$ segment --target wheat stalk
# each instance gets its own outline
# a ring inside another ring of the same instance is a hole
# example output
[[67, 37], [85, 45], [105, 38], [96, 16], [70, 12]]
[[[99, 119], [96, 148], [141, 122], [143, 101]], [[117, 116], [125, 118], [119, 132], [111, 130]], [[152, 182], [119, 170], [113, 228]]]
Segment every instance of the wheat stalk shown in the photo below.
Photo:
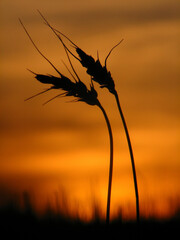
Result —
[[98, 99], [98, 95], [94, 87], [93, 82], [91, 82], [90, 87], [90, 89], [87, 88], [85, 84], [81, 81], [74, 68], [70, 60], [67, 49], [62, 40], [62, 43], [64, 46], [68, 59], [73, 70], [77, 78], [77, 79], [71, 74], [74, 78], [75, 82], [74, 82], [62, 74], [46, 56], [41, 52], [32, 39], [30, 35], [21, 20], [19, 19], [22, 26], [29, 38], [32, 43], [41, 56], [52, 66], [57, 73], [58, 73], [59, 77], [58, 77], [51, 75], [38, 74], [30, 70], [29, 71], [34, 74], [36, 79], [42, 83], [45, 84], [51, 84], [51, 87], [24, 100], [29, 100], [46, 92], [50, 90], [57, 89], [62, 90], [63, 92], [57, 95], [46, 102], [44, 104], [48, 103], [49, 102], [57, 97], [62, 96], [70, 96], [75, 98], [74, 102], [75, 101], [80, 102], [84, 102], [89, 105], [96, 106], [101, 110], [105, 119], [108, 129], [109, 136], [110, 142], [110, 159], [109, 176], [108, 191], [107, 200], [106, 221], [109, 225], [110, 211], [111, 187], [112, 185], [113, 163], [113, 138], [111, 126], [107, 115], [104, 109]]

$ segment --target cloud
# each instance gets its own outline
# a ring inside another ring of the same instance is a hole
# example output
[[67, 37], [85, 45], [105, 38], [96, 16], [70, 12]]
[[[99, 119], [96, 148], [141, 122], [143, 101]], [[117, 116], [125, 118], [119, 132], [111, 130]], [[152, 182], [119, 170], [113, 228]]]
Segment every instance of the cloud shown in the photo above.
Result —
[[180, 15], [179, 13], [178, 2], [174, 4], [170, 3], [155, 5], [137, 5], [133, 8], [131, 5], [123, 7], [119, 6], [109, 6], [107, 7], [102, 5], [102, 8], [89, 8], [91, 9], [86, 8], [82, 10], [76, 9], [72, 11], [71, 10], [63, 12], [59, 12], [59, 11], [52, 13], [54, 15], [47, 17], [50, 19], [55, 19], [58, 25], [60, 24], [65, 25], [63, 24], [68, 24], [68, 25], [76, 28], [76, 31], [80, 31], [84, 30], [85, 32], [90, 34], [104, 31], [116, 28], [120, 26], [125, 27], [128, 25], [133, 25], [152, 22], [161, 21], [178, 20]]

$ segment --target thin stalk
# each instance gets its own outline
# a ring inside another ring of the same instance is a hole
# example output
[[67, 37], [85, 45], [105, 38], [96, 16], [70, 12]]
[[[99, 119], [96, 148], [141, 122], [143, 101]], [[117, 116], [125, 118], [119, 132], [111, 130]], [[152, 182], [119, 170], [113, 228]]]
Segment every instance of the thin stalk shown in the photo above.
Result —
[[122, 110], [119, 99], [117, 92], [115, 91], [114, 95], [115, 95], [116, 100], [119, 111], [123, 124], [126, 135], [127, 140], [130, 154], [132, 169], [133, 173], [134, 185], [135, 190], [136, 204], [136, 217], [138, 224], [139, 222], [139, 200], [138, 187], [136, 173], [134, 157], [133, 152], [132, 146], [128, 130], [127, 126]]
[[106, 221], [107, 225], [109, 225], [110, 213], [110, 209], [111, 193], [112, 183], [113, 167], [113, 137], [110, 123], [107, 115], [104, 109], [100, 103], [99, 102], [98, 106], [101, 110], [103, 114], [106, 121], [107, 126], [108, 128], [110, 143], [110, 158], [109, 175], [108, 191], [107, 200], [107, 206], [106, 217]]

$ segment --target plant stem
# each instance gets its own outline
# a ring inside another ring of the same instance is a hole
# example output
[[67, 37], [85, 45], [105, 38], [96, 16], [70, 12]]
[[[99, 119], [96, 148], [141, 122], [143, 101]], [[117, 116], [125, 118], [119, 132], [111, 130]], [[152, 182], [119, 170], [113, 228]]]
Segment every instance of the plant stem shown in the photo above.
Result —
[[111, 192], [112, 183], [113, 167], [113, 137], [110, 123], [106, 113], [104, 109], [100, 103], [99, 102], [98, 106], [101, 110], [105, 118], [108, 129], [110, 142], [110, 158], [109, 175], [108, 191], [107, 200], [107, 206], [106, 217], [106, 221], [107, 225], [109, 225], [110, 213], [110, 208]]
[[134, 185], [135, 190], [136, 204], [136, 217], [138, 224], [139, 222], [139, 200], [138, 187], [136, 174], [135, 163], [133, 153], [131, 142], [127, 126], [122, 110], [117, 92], [115, 90], [115, 93], [114, 93], [118, 107], [119, 111], [123, 124], [126, 135], [127, 140], [130, 154], [131, 160], [132, 169], [133, 173]]

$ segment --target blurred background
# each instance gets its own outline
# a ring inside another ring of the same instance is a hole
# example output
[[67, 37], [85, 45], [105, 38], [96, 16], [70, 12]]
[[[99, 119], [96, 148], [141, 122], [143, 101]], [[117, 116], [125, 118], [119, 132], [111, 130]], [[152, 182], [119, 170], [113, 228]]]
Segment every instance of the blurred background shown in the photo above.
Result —
[[[105, 217], [108, 181], [109, 161], [109, 140], [107, 128], [102, 114], [98, 108], [89, 106], [84, 103], [72, 103], [70, 98], [58, 98], [43, 107], [42, 104], [57, 94], [57, 91], [46, 93], [25, 103], [26, 98], [45, 89], [43, 85], [37, 81], [27, 68], [37, 73], [57, 75], [55, 71], [38, 53], [32, 45], [19, 22], [18, 17], [22, 20], [36, 44], [40, 49], [64, 75], [71, 77], [61, 60], [68, 62], [63, 47], [43, 21], [36, 9], [40, 10], [52, 26], [63, 32], [87, 53], [97, 59], [97, 49], [102, 64], [111, 48], [124, 37], [124, 41], [114, 51], [108, 60], [108, 70], [110, 70], [117, 89], [128, 126], [133, 146], [138, 180], [140, 201], [140, 215], [146, 217], [154, 216], [158, 218], [169, 217], [179, 208], [180, 188], [179, 133], [180, 130], [179, 115], [180, 39], [180, 4], [178, 0], [104, 0], [93, 0], [89, 1], [77, 0], [30, 0], [1, 0], [0, 5], [0, 151], [0, 205], [4, 204], [10, 199], [22, 201], [24, 191], [29, 194], [33, 206], [39, 214], [48, 206], [57, 211], [59, 206], [72, 217], [77, 215], [82, 219], [86, 220], [91, 218], [96, 208], [101, 212], [101, 216]], [[114, 168], [112, 190], [111, 217], [121, 214], [123, 218], [135, 218], [135, 195], [129, 153], [123, 128], [114, 97], [105, 89], [101, 90], [98, 85], [94, 85], [99, 94], [99, 99], [106, 110], [111, 121], [114, 137]], [[90, 78], [78, 62], [73, 60], [74, 66], [83, 82], [89, 86]]]

